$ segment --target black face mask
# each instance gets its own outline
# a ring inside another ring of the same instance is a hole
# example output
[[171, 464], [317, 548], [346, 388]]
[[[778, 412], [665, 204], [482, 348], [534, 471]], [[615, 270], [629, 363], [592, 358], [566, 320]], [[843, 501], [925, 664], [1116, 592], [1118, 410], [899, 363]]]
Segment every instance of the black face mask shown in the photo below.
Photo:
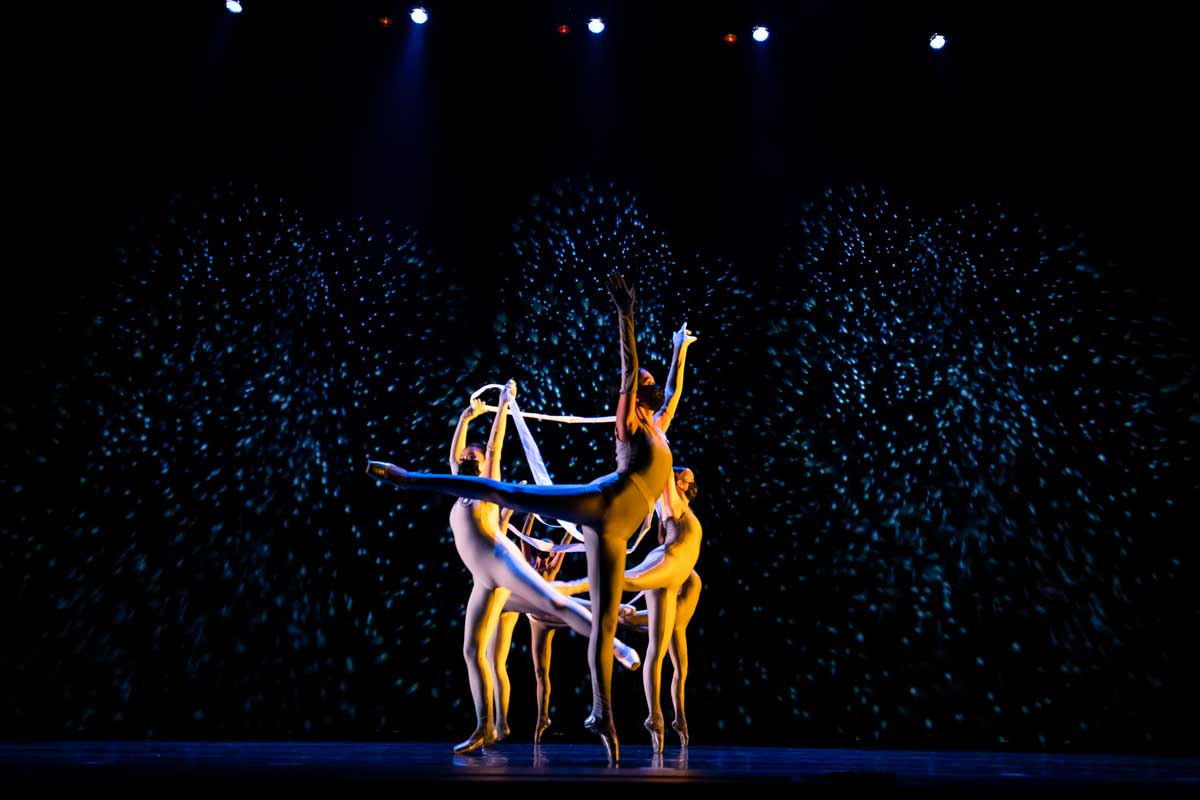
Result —
[[459, 466], [459, 475], [472, 476], [479, 476], [481, 473], [479, 461], [474, 459], [463, 459], [458, 462]]
[[662, 407], [665, 400], [665, 393], [662, 387], [654, 384], [647, 384], [638, 386], [637, 396], [638, 403], [642, 405], [651, 406], [656, 410]]

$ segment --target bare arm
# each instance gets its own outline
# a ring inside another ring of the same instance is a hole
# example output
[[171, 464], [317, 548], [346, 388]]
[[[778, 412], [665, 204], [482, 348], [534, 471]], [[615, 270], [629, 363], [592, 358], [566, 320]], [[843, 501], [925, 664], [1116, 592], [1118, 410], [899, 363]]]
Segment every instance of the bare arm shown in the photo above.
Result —
[[665, 544], [665, 526], [663, 526], [663, 511], [672, 519], [679, 519], [688, 508], [687, 501], [678, 491], [674, 475], [672, 475], [661, 497], [662, 507], [659, 511], [660, 528], [658, 532], [660, 537], [660, 544]]
[[485, 476], [494, 480], [500, 480], [501, 476], [500, 464], [504, 438], [506, 430], [509, 402], [516, 392], [516, 384], [511, 379], [501, 392], [497, 410], [487, 445], [487, 472]]
[[616, 412], [616, 435], [619, 440], [626, 441], [630, 432], [636, 427], [636, 397], [639, 381], [639, 371], [633, 315], [634, 292], [626, 286], [624, 280], [619, 274], [614, 272], [609, 276], [608, 285], [610, 292], [618, 311], [618, 331], [621, 361], [620, 391]]
[[684, 370], [688, 346], [697, 339], [687, 330], [686, 323], [672, 337], [674, 349], [672, 362], [667, 380], [664, 406], [655, 415], [655, 421], [661, 431], [666, 432], [672, 422], [679, 403], [684, 381]]
[[[548, 581], [554, 581], [563, 563], [566, 553], [564, 550], [556, 553], [547, 560], [545, 571], [543, 578]], [[567, 544], [571, 542], [572, 538], [568, 531], [563, 537], [560, 544]]]
[[473, 399], [470, 406], [461, 414], [451, 442], [449, 464], [452, 474], [458, 475], [459, 470], [459, 463], [466, 446], [467, 430], [469, 422], [483, 413], [484, 405], [481, 400]]
[[[534, 552], [523, 538], [519, 543], [522, 556], [527, 563], [533, 564], [533, 556]], [[523, 535], [530, 536], [535, 518], [534, 514], [527, 513], [522, 528]]]

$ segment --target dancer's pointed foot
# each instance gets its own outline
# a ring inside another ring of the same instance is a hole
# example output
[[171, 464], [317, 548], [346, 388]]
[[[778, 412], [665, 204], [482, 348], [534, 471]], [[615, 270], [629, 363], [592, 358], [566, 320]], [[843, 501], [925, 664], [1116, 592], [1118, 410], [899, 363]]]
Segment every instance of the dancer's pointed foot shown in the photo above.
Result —
[[492, 744], [503, 740], [509, 737], [511, 730], [507, 723], [508, 722], [500, 722], [495, 727], [495, 739], [491, 742], [487, 742], [487, 744]]
[[546, 731], [551, 725], [551, 721], [549, 717], [540, 717], [536, 724], [534, 738], [534, 744], [540, 744]]
[[678, 733], [683, 747], [688, 747], [689, 739], [688, 727], [685, 719], [678, 718], [672, 721], [672, 728]]
[[366, 472], [373, 477], [391, 482], [398, 485], [402, 484], [407, 482], [409, 473], [405, 470], [387, 462], [369, 461]]
[[657, 753], [663, 753], [665, 733], [664, 721], [660, 714], [656, 717], [652, 715], [644, 721], [644, 726], [651, 736], [652, 752]]
[[614, 640], [614, 656], [618, 663], [622, 666], [631, 671], [635, 671], [640, 667], [641, 663], [640, 657], [635, 649], [619, 640]]
[[455, 745], [454, 750], [455, 754], [464, 754], [495, 743], [497, 740], [496, 732], [493, 726], [489, 725], [479, 725], [467, 740]]
[[617, 763], [619, 759], [619, 745], [614, 724], [611, 718], [597, 718], [594, 713], [585, 720], [585, 728], [600, 737], [610, 763]]

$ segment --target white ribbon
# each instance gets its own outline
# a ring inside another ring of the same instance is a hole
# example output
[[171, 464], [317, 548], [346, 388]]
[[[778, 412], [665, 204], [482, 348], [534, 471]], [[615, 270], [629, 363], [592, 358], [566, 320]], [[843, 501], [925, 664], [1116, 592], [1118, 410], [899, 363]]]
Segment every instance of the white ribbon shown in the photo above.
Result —
[[[582, 417], [570, 415], [548, 415], [522, 411], [514, 398], [509, 398], [510, 411], [536, 485], [553, 485], [539, 449], [524, 419], [528, 418], [572, 424], [613, 423], [616, 416], [602, 417]], [[519, 538], [542, 552], [579, 552], [585, 549], [582, 544], [555, 544], [525, 535], [510, 524], [509, 530], [515, 532]], [[550, 527], [563, 527], [573, 539], [582, 542], [583, 536], [576, 525], [568, 521], [558, 520], [556, 526], [536, 514], [538, 520]], [[627, 548], [627, 555], [637, 549], [650, 527], [654, 511], [647, 515], [633, 544]], [[472, 402], [489, 389], [504, 389], [504, 384], [485, 384], [471, 395]], [[485, 406], [486, 411], [498, 412], [498, 406]]]

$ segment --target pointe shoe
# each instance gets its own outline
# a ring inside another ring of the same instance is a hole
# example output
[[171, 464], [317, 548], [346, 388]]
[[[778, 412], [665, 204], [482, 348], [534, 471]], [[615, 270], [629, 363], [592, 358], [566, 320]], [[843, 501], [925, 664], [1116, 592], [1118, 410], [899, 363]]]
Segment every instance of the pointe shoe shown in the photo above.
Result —
[[648, 717], [644, 722], [644, 727], [651, 735], [652, 752], [657, 753], [663, 753], [665, 735], [663, 719], [660, 716], [657, 720], [653, 717]]
[[455, 754], [461, 754], [468, 753], [496, 742], [496, 732], [494, 728], [490, 727], [486, 729], [477, 728], [467, 740], [455, 745], [454, 750]]
[[408, 475], [407, 471], [387, 462], [369, 461], [366, 472], [373, 477], [391, 482], [397, 484], [401, 484], [407, 482]]
[[689, 742], [689, 735], [686, 720], [681, 720], [677, 719], [672, 721], [672, 728], [676, 731], [680, 738], [682, 747], [687, 747]]
[[635, 649], [619, 640], [614, 640], [614, 658], [622, 666], [631, 671], [635, 671], [640, 667], [641, 663], [640, 657]]
[[586, 729], [600, 737], [610, 763], [617, 763], [619, 759], [619, 745], [614, 725], [611, 719], [599, 719], [593, 714], [586, 719], [584, 724]]
[[545, 733], [551, 725], [551, 720], [547, 717], [539, 719], [536, 724], [534, 736], [534, 744], [540, 744]]

